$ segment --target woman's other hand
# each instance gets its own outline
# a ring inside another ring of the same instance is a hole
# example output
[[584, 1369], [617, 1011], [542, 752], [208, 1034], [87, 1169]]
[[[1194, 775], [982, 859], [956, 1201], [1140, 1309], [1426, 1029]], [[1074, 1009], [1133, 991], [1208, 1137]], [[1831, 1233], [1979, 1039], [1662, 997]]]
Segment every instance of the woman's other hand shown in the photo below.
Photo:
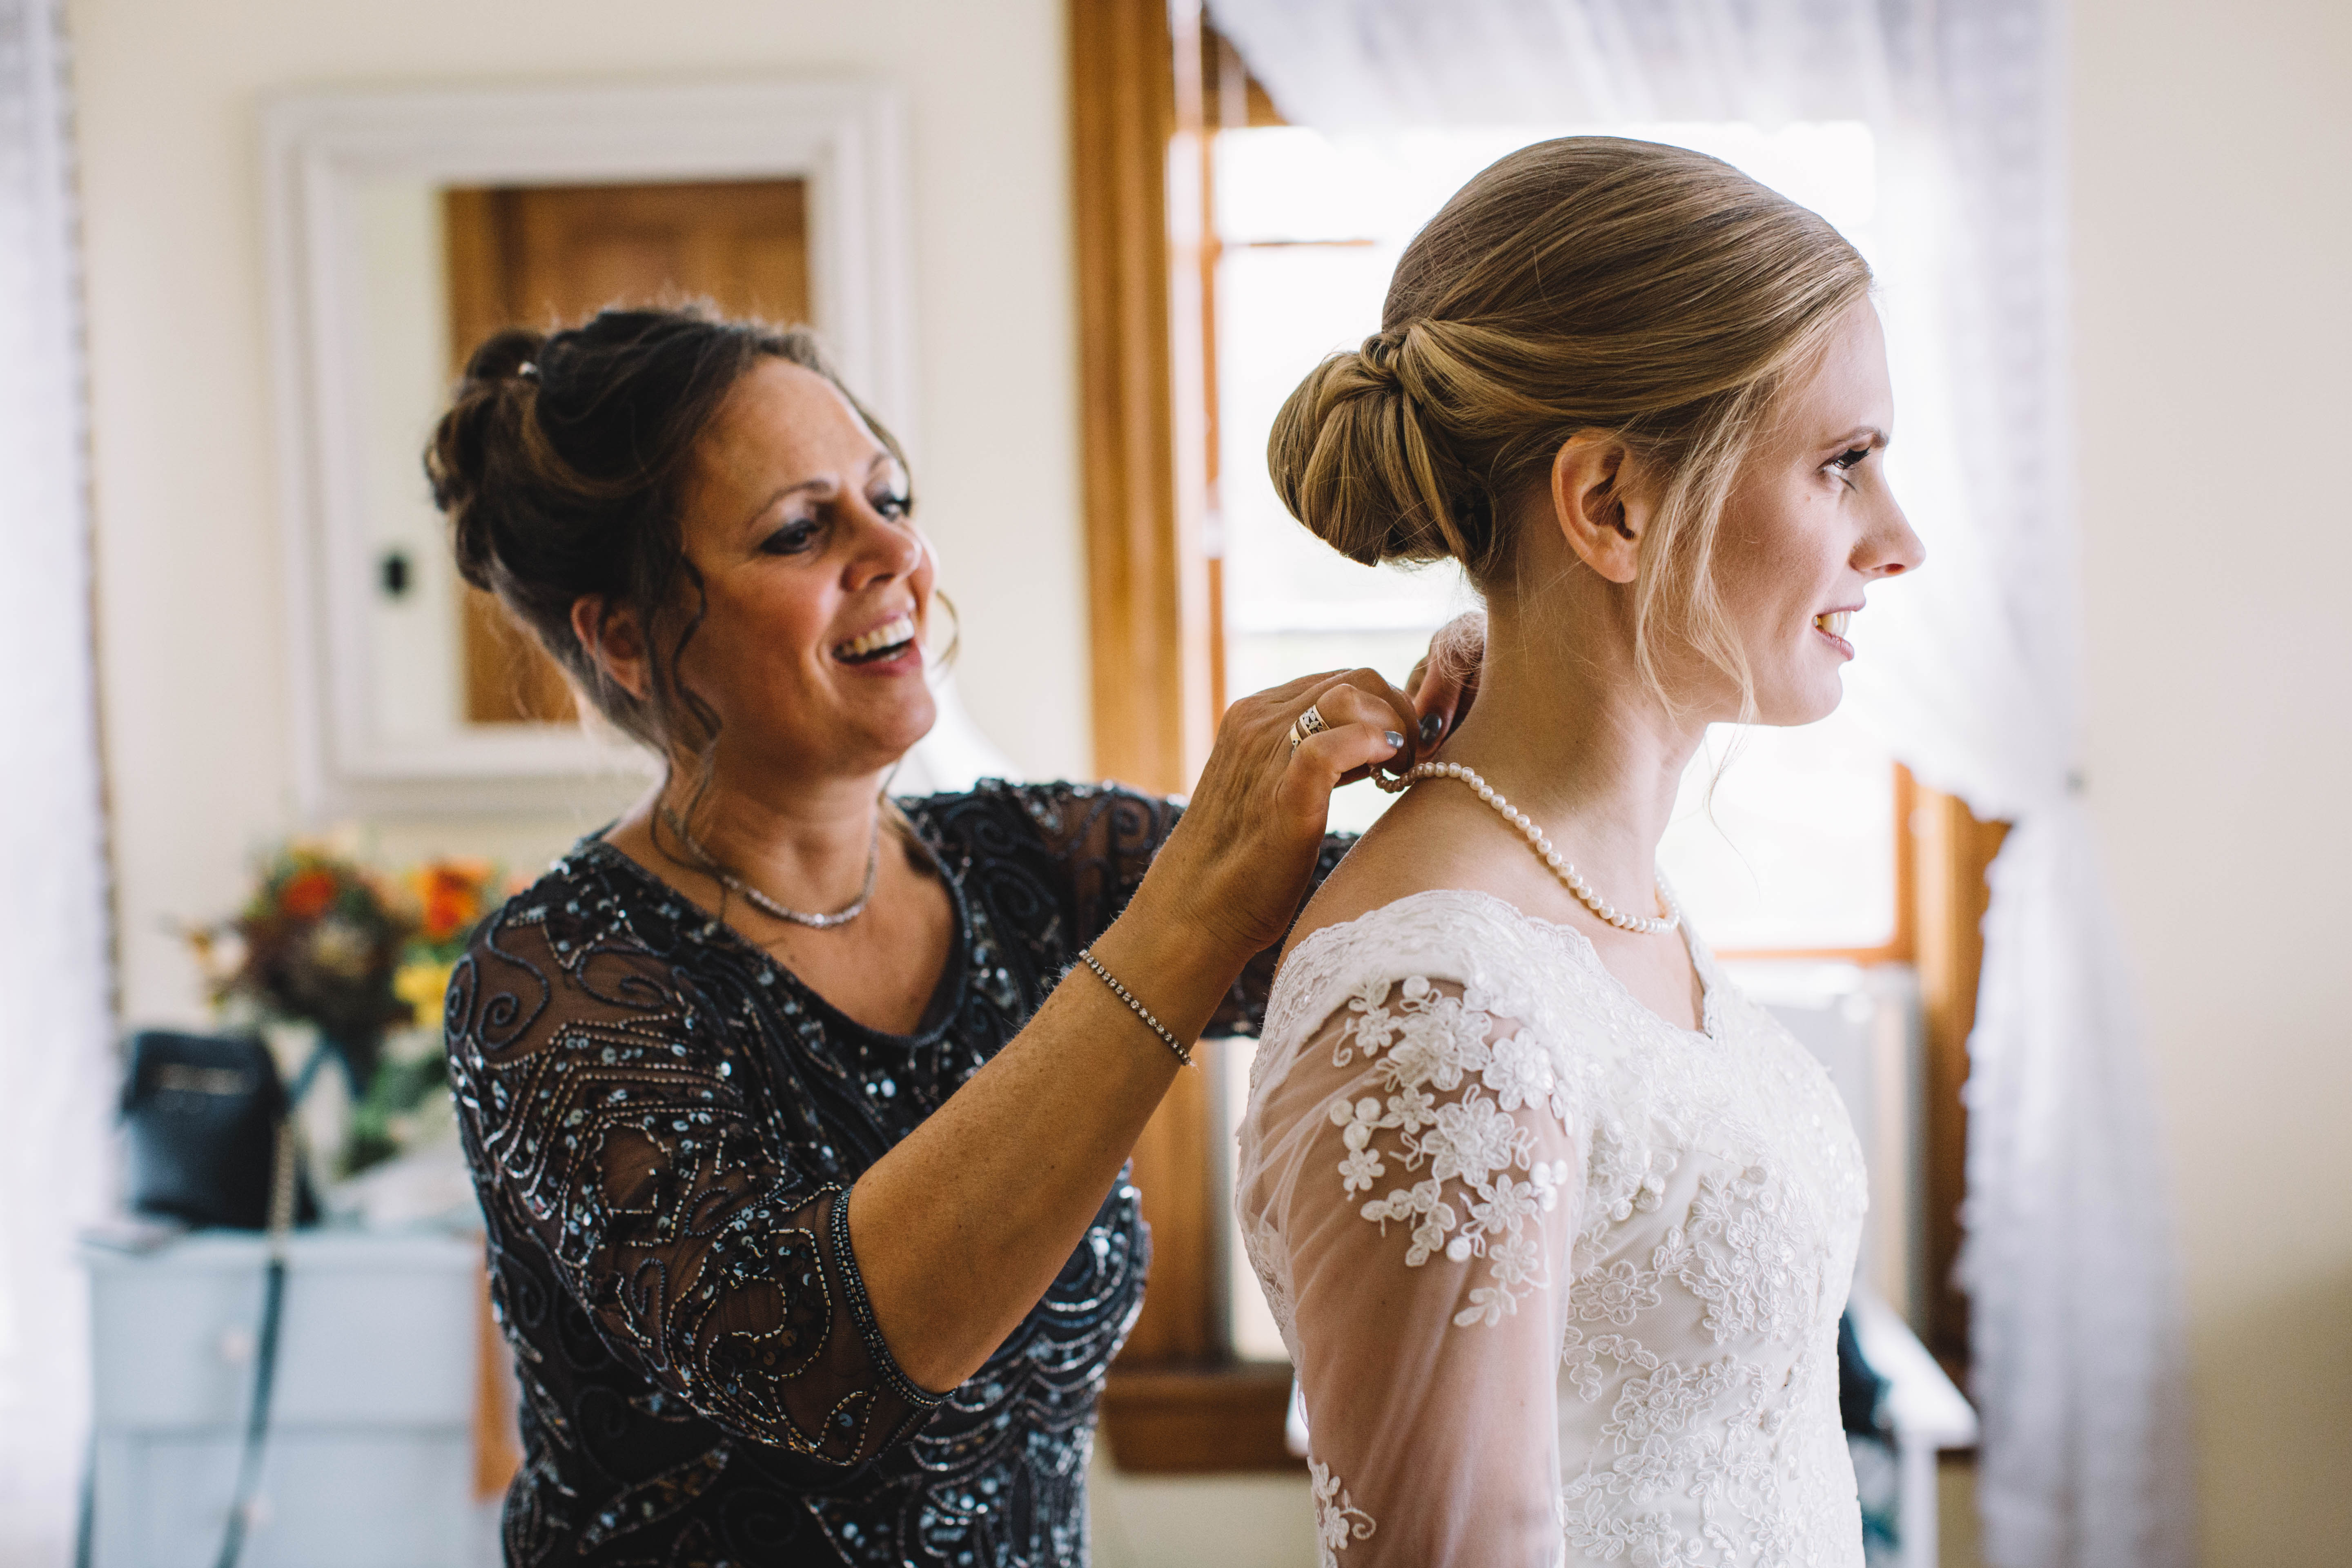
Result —
[[1434, 750], [1467, 716], [1476, 697], [1487, 631], [1485, 614], [1472, 610], [1455, 617], [1434, 632], [1427, 651], [1410, 674], [1406, 687], [1417, 716], [1416, 737], [1423, 752]]
[[[1374, 670], [1306, 677], [1233, 703], [1220, 724], [1216, 743], [1184, 814], [1135, 896], [1129, 910], [1162, 929], [1188, 929], [1209, 944], [1203, 962], [1237, 966], [1281, 940], [1297, 912], [1325, 834], [1331, 792], [1381, 766], [1398, 772], [1412, 764], [1418, 751], [1414, 705]], [[1292, 746], [1291, 729], [1311, 707], [1326, 727]]]

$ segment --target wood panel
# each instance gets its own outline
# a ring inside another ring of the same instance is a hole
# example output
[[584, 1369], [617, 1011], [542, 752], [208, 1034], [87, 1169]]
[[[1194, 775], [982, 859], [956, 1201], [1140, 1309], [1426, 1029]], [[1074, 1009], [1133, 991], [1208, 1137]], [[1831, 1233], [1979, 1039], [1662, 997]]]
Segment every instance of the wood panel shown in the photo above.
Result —
[[[1070, 0], [1067, 11], [1073, 143], [1073, 212], [1079, 317], [1084, 509], [1089, 592], [1096, 769], [1099, 775], [1171, 794], [1188, 789], [1210, 747], [1217, 703], [1215, 587], [1206, 535], [1213, 429], [1207, 342], [1210, 272], [1205, 47], [1197, 0]], [[1152, 1268], [1143, 1310], [1108, 1383], [1103, 1410], [1111, 1450], [1123, 1468], [1155, 1471], [1215, 1470], [1291, 1464], [1280, 1443], [1288, 1368], [1235, 1368], [1227, 1358], [1214, 1258], [1221, 1223], [1213, 1200], [1206, 1071], [1180, 1075], [1135, 1150], [1135, 1175], [1152, 1235]]]
[[1122, 1352], [1118, 1366], [1196, 1367], [1216, 1364], [1225, 1359], [1224, 1314], [1217, 1289], [1216, 1251], [1222, 1223], [1207, 1159], [1212, 1146], [1211, 1064], [1219, 1051], [1231, 1048], [1230, 1042], [1203, 1040], [1195, 1047], [1196, 1069], [1180, 1074], [1139, 1140], [1133, 1153], [1134, 1173], [1146, 1221], [1151, 1228], [1151, 1256], [1145, 1305]]
[[[1070, 0], [1067, 15], [1071, 79], [1073, 209], [1079, 320], [1084, 518], [1089, 591], [1093, 729], [1097, 773], [1158, 792], [1184, 791], [1204, 759], [1213, 727], [1208, 707], [1210, 633], [1197, 433], [1180, 446], [1180, 430], [1198, 431], [1198, 258], [1179, 256], [1171, 231], [1170, 178], [1180, 126], [1174, 29], [1184, 18], [1162, 0]], [[1197, 65], [1185, 116], [1195, 137], [1200, 124]], [[1186, 342], [1175, 331], [1180, 299], [1193, 300]], [[1193, 391], [1192, 406], [1179, 405], [1179, 378]]]
[[[1184, 791], [1206, 751], [1204, 727], [1189, 710], [1206, 704], [1206, 586], [1197, 533], [1188, 537], [1181, 507], [1199, 504], [1195, 485], [1180, 486], [1180, 459], [1200, 449], [1179, 442], [1179, 356], [1174, 321], [1178, 250], [1171, 234], [1170, 175], [1179, 125], [1175, 36], [1164, 0], [1071, 0], [1068, 12], [1084, 466], [1083, 487], [1089, 595], [1096, 773], [1164, 794]], [[1125, 1355], [1129, 1362], [1201, 1361], [1213, 1353], [1199, 1156], [1208, 1113], [1202, 1073], [1181, 1075], [1136, 1150], [1136, 1176], [1154, 1237], [1151, 1288]], [[1184, 379], [1196, 402], [1202, 386], [1197, 369]]]
[[1955, 1381], [1968, 1387], [1969, 1307], [1967, 1297], [1951, 1283], [1961, 1240], [1960, 1210], [1966, 1189], [1967, 1112], [1962, 1096], [1969, 1071], [1968, 1039], [1974, 1026], [1983, 953], [1982, 921], [1990, 900], [1986, 874], [2008, 832], [2008, 824], [1979, 822], [1959, 799], [1921, 786], [1910, 814], [1916, 868], [1916, 958], [1927, 1036], [1924, 1068], [1925, 1141], [1922, 1162], [1926, 1216], [1927, 1295], [1922, 1337]]
[[[443, 194], [453, 373], [490, 333], [510, 325], [549, 326], [578, 321], [610, 305], [640, 306], [702, 297], [729, 316], [755, 316], [787, 322], [805, 321], [809, 310], [805, 181], [772, 180], [527, 187], [452, 188]], [[576, 716], [573, 693], [560, 669], [530, 636], [513, 626], [490, 595], [467, 589], [459, 613], [467, 723], [569, 722]]]
[[519, 1395], [510, 1349], [498, 1323], [491, 1302], [489, 1280], [486, 1266], [477, 1271], [478, 1342], [478, 1345], [474, 1431], [475, 1497], [479, 1500], [502, 1495], [521, 1466], [516, 1404]]
[[608, 306], [640, 306], [691, 298], [706, 299], [729, 316], [756, 316], [784, 322], [805, 321], [809, 312], [806, 184], [797, 179], [520, 187], [452, 188], [443, 193], [451, 303], [451, 360], [458, 366], [489, 332], [515, 323], [541, 327], [576, 322]]
[[1284, 1443], [1291, 1390], [1291, 1370], [1286, 1363], [1234, 1363], [1215, 1368], [1161, 1371], [1122, 1366], [1107, 1385], [1102, 1408], [1113, 1460], [1123, 1470], [1149, 1473], [1305, 1470], [1305, 1461], [1290, 1454]]

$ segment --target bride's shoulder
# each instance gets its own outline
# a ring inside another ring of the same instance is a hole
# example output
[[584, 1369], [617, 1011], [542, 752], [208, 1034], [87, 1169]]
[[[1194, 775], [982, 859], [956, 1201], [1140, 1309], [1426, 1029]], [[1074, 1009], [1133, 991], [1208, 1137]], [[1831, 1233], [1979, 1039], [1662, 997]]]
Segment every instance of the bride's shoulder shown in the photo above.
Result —
[[1553, 1017], [1575, 999], [1553, 994], [1580, 986], [1579, 939], [1565, 928], [1523, 911], [1554, 893], [1538, 863], [1510, 836], [1486, 832], [1486, 818], [1453, 801], [1414, 791], [1398, 802], [1348, 853], [1307, 903], [1286, 942], [1268, 1005], [1264, 1037], [1314, 1027], [1361, 987], [1416, 980], [1453, 984], [1505, 1011], [1520, 1006]]
[[1555, 1017], [1567, 999], [1550, 994], [1573, 979], [1577, 964], [1562, 962], [1565, 937], [1559, 928], [1529, 917], [1494, 892], [1474, 888], [1421, 887], [1320, 922], [1292, 943], [1277, 972], [1268, 1004], [1263, 1037], [1269, 1042], [1311, 1034], [1328, 1016], [1351, 1005], [1351, 1000], [1402, 984], [1410, 988], [1428, 983], [1475, 1002], [1481, 1011], [1510, 1016], [1524, 1025]]
[[1524, 893], [1525, 869], [1516, 859], [1496, 856], [1484, 836], [1465, 835], [1445, 821], [1444, 803], [1426, 800], [1416, 791], [1398, 802], [1348, 852], [1307, 903], [1285, 944], [1283, 961], [1286, 968], [1294, 952], [1327, 932], [1364, 923], [1394, 924], [1412, 910], [1445, 905], [1447, 894], [1466, 896], [1451, 900], [1466, 912], [1462, 918], [1500, 918], [1514, 911]]

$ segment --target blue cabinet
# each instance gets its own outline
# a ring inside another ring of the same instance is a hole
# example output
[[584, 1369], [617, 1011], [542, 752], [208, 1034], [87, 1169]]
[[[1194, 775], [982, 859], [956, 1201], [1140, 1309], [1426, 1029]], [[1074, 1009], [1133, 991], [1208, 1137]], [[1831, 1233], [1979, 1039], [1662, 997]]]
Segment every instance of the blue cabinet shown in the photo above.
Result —
[[[292, 1237], [268, 1443], [243, 1568], [466, 1568], [480, 1554], [473, 1485], [473, 1419], [478, 1382], [480, 1241], [468, 1236], [320, 1231]], [[266, 1254], [263, 1237], [239, 1233], [197, 1233], [142, 1255], [85, 1249], [91, 1287], [96, 1492], [95, 1568], [209, 1568], [216, 1557], [232, 1495], [252, 1378]]]

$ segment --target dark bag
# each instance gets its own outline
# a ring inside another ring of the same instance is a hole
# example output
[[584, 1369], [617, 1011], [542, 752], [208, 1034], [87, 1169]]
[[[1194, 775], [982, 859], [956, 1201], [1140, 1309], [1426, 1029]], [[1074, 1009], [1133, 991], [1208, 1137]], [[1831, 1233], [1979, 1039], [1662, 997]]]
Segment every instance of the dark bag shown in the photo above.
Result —
[[[299, 1169], [289, 1101], [266, 1046], [252, 1037], [201, 1037], [150, 1030], [134, 1037], [121, 1110], [129, 1133], [131, 1206], [137, 1211], [175, 1218], [194, 1226], [268, 1230], [269, 1237], [256, 1369], [234, 1497], [216, 1568], [236, 1568], [252, 1513], [267, 1431], [286, 1280], [286, 1238], [293, 1225], [315, 1219], [315, 1207]], [[89, 1499], [86, 1492], [80, 1562], [88, 1562]], [[297, 1089], [298, 1097], [320, 1058], [316, 1057]]]
[[[129, 1144], [129, 1203], [133, 1211], [177, 1219], [195, 1228], [263, 1229], [268, 1225], [277, 1129], [288, 1111], [288, 1100], [267, 1047], [257, 1038], [146, 1031], [133, 1037], [121, 1107]], [[316, 1207], [304, 1183], [297, 1204], [297, 1224], [313, 1223]]]

